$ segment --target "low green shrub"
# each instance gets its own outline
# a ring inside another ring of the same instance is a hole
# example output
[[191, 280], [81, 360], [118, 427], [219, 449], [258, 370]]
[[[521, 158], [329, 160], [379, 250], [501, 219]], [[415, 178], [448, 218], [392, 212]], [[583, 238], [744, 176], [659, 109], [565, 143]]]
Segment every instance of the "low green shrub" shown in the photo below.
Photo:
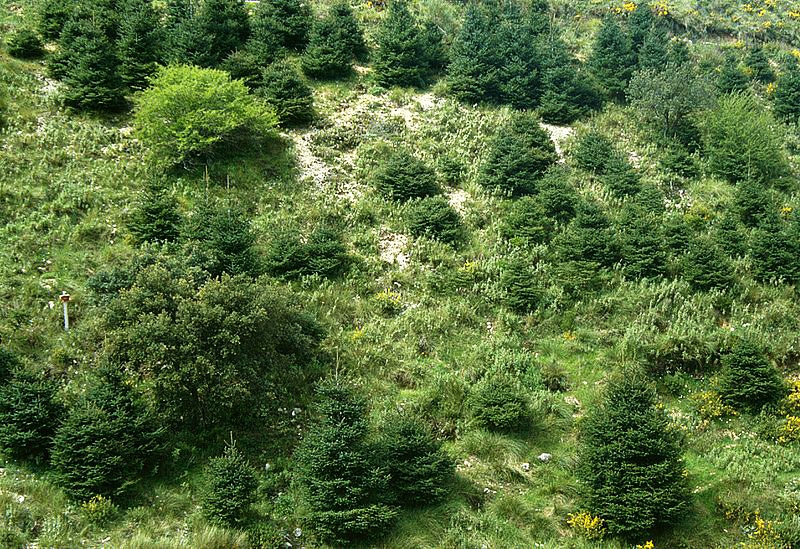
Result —
[[532, 419], [528, 404], [519, 382], [507, 376], [499, 374], [483, 379], [475, 388], [469, 399], [471, 414], [477, 424], [492, 431], [512, 433], [527, 430]]
[[732, 348], [722, 356], [722, 371], [719, 383], [719, 392], [722, 398], [723, 402], [739, 410], [746, 410], [754, 413], [769, 405], [775, 405], [789, 393], [788, 388], [762, 349], [752, 342], [743, 339], [735, 342]]
[[205, 484], [202, 500], [202, 507], [205, 514], [210, 520], [224, 526], [233, 527], [239, 526], [246, 522], [250, 508], [256, 500], [256, 491], [258, 484], [254, 471], [243, 455], [232, 443], [225, 450], [223, 455], [211, 459], [205, 471]]
[[8, 456], [18, 459], [46, 459], [53, 445], [53, 440], [63, 415], [63, 407], [57, 399], [58, 384], [41, 373], [35, 374], [18, 368], [8, 382], [0, 386], [0, 446]]
[[407, 214], [407, 220], [409, 231], [414, 237], [425, 237], [451, 244], [455, 244], [462, 238], [464, 231], [460, 216], [444, 198], [438, 197], [430, 197], [421, 199], [410, 204]]
[[423, 198], [439, 194], [440, 190], [436, 180], [435, 172], [427, 164], [404, 149], [395, 149], [389, 153], [388, 157], [382, 162], [372, 175], [372, 184], [379, 194], [387, 199], [399, 202], [404, 202], [414, 198]]
[[44, 53], [42, 41], [36, 32], [30, 29], [22, 28], [11, 34], [8, 40], [7, 47], [8, 52], [11, 56], [22, 59], [35, 59], [41, 57]]

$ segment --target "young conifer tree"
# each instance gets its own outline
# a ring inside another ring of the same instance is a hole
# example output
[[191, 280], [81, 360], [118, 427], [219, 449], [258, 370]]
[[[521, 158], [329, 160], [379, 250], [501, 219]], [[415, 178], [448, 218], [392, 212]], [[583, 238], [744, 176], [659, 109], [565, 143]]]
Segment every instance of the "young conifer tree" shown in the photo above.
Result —
[[311, 514], [311, 522], [318, 537], [334, 546], [344, 546], [378, 537], [385, 532], [396, 516], [396, 510], [380, 501], [386, 490], [388, 477], [385, 470], [373, 458], [373, 449], [367, 440], [368, 430], [366, 403], [350, 389], [339, 384], [327, 383], [320, 388], [320, 401], [321, 422], [308, 433], [295, 455], [298, 479], [305, 492], [305, 498]]
[[148, 78], [154, 74], [157, 64], [162, 58], [161, 52], [164, 35], [159, 16], [149, 0], [127, 0], [123, 3], [120, 24], [119, 37], [117, 44], [120, 76], [124, 84], [134, 89], [143, 89], [147, 84]]
[[423, 37], [422, 30], [413, 14], [409, 10], [407, 3], [403, 0], [397, 0], [390, 3], [386, 17], [381, 23], [376, 36], [378, 47], [374, 54], [373, 65], [377, 82], [387, 87], [396, 86], [421, 86], [429, 69], [423, 50]]
[[590, 511], [604, 519], [610, 534], [621, 536], [630, 540], [646, 540], [653, 530], [673, 526], [688, 511], [690, 499], [685, 478], [680, 439], [670, 425], [669, 419], [663, 409], [658, 407], [655, 391], [641, 373], [626, 372], [608, 383], [602, 403], [587, 415], [581, 433], [579, 477], [585, 488], [585, 502]]
[[612, 98], [619, 100], [623, 99], [636, 62], [636, 59], [631, 49], [630, 40], [616, 20], [611, 16], [607, 16], [604, 20], [595, 40], [592, 52], [588, 63], [600, 83]]
[[357, 23], [349, 6], [345, 4], [336, 4], [325, 18], [316, 20], [312, 26], [308, 45], [301, 59], [302, 68], [308, 75], [317, 78], [337, 78], [345, 76], [350, 73], [354, 60], [365, 57], [366, 48], [361, 30]]

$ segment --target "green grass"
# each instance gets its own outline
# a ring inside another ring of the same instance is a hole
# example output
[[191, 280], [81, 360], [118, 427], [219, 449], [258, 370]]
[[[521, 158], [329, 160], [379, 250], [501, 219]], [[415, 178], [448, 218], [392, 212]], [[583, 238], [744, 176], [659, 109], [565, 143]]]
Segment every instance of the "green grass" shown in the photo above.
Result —
[[[436, 547], [623, 547], [618, 541], [593, 542], [580, 538], [566, 525], [567, 515], [581, 510], [581, 489], [575, 478], [577, 437], [582, 416], [597, 403], [607, 377], [618, 365], [643, 361], [646, 352], [691, 355], [691, 336], [710, 345], [722, 344], [734, 333], [746, 328], [767, 342], [787, 375], [797, 370], [798, 306], [794, 288], [757, 285], [745, 275], [728, 311], [719, 313], [716, 295], [694, 295], [682, 281], [630, 282], [614, 271], [606, 291], [522, 318], [502, 308], [495, 283], [509, 246], [499, 238], [500, 199], [485, 195], [476, 179], [490, 139], [510, 114], [509, 109], [465, 106], [434, 94], [374, 89], [366, 77], [356, 75], [343, 82], [315, 84], [318, 120], [310, 130], [291, 130], [256, 152], [213, 161], [207, 168], [167, 174], [184, 214], [209, 197], [223, 197], [246, 207], [262, 250], [281, 227], [334, 227], [341, 231], [354, 261], [347, 275], [331, 281], [312, 277], [289, 283], [306, 310], [319, 319], [329, 334], [322, 344], [339, 374], [353, 380], [372, 398], [371, 417], [376, 423], [400, 405], [417, 411], [437, 428], [458, 468], [450, 498], [436, 507], [407, 511], [380, 545], [387, 548]], [[101, 340], [88, 340], [100, 311], [92, 306], [85, 282], [94, 272], [125, 264], [134, 252], [124, 225], [143, 183], [151, 176], [140, 148], [124, 131], [128, 118], [99, 119], [62, 112], [46, 89], [41, 65], [0, 57], [0, 80], [9, 86], [12, 109], [9, 127], [0, 138], [0, 338], [30, 364], [64, 373], [70, 381], [65, 396], [79, 392], [84, 372], [95, 366]], [[672, 532], [655, 537], [656, 547], [730, 547], [749, 540], [744, 532], [757, 508], [768, 519], [790, 526], [798, 518], [791, 483], [800, 465], [800, 448], [778, 445], [749, 418], [709, 421], [701, 417], [690, 395], [713, 387], [714, 363], [705, 370], [660, 385], [666, 407], [686, 434], [686, 471], [695, 495], [691, 515]], [[0, 480], [0, 534], [43, 546], [186, 547], [245, 547], [245, 535], [209, 526], [198, 509], [199, 468], [206, 455], [191, 456], [194, 461], [141, 487], [141, 493], [108, 525], [96, 526], [52, 484], [46, 471], [4, 462]], [[405, 233], [402, 209], [381, 200], [368, 185], [368, 178], [384, 148], [401, 142], [440, 170], [444, 159], [462, 163], [460, 177], [446, 185], [446, 193], [464, 193], [464, 221], [470, 237], [458, 248], [408, 237], [400, 248], [409, 258], [404, 267], [380, 259], [381, 246]], [[564, 371], [569, 389], [563, 393], [529, 395], [537, 424], [529, 432], [514, 436], [488, 433], [472, 423], [465, 400], [472, 386], [486, 374], [500, 350], [525, 350], [538, 365], [556, 364]], [[658, 167], [659, 149], [624, 107], [612, 106], [575, 128], [600, 127], [622, 149], [639, 155], [643, 179], [666, 190], [670, 185]], [[700, 178], [687, 184], [692, 222], [704, 231], [732, 202], [733, 187], [716, 179]], [[285, 482], [277, 493], [268, 491], [260, 509], [288, 531], [303, 525], [297, 489]], [[570, 2], [581, 16], [567, 22], [567, 37], [581, 55], [590, 49], [589, 35], [606, 3]], [[581, 193], [598, 199], [612, 211], [619, 206], [591, 176], [575, 175]], [[63, 334], [59, 307], [48, 306], [63, 289], [72, 293], [73, 333]], [[387, 312], [378, 295], [389, 287], [399, 294], [399, 309]], [[258, 458], [275, 463], [287, 460], [290, 444]], [[688, 14], [683, 2], [676, 2], [675, 13], [697, 25], [714, 23]], [[446, 20], [454, 14], [431, 0], [420, 5]], [[719, 501], [733, 501], [739, 515], [726, 516]], [[3, 30], [17, 21], [6, 7], [0, 19]], [[553, 265], [543, 265], [543, 277], [552, 283]], [[553, 454], [549, 463], [539, 463], [538, 454]]]

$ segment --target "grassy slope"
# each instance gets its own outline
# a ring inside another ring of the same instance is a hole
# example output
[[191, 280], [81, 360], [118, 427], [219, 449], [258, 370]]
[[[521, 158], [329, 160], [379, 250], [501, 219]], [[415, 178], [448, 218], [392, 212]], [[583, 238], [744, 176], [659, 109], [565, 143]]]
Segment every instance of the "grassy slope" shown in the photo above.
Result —
[[[173, 184], [187, 212], [206, 193], [225, 194], [248, 206], [263, 246], [271, 230], [288, 222], [302, 225], [327, 224], [341, 227], [359, 264], [352, 276], [335, 282], [307, 280], [296, 284], [308, 306], [330, 329], [326, 345], [339, 356], [341, 368], [360, 380], [372, 397], [375, 418], [394, 406], [423, 401], [437, 391], [456, 403], [465, 383], [472, 382], [499, 348], [524, 348], [536, 354], [540, 363], [556, 362], [565, 370], [571, 389], [562, 395], [537, 395], [532, 403], [543, 420], [529, 436], [517, 438], [488, 434], [457, 417], [449, 428], [460, 435], [447, 444], [460, 469], [453, 498], [434, 509], [408, 513], [382, 545], [392, 547], [597, 547], [573, 534], [564, 523], [568, 513], [579, 510], [574, 476], [576, 424], [597, 397], [611, 366], [629, 359], [624, 341], [656, 311], [675, 321], [678, 311], [661, 312], [660, 297], [670, 293], [670, 284], [623, 284], [560, 315], [519, 318], [496, 307], [493, 284], [503, 247], [497, 236], [498, 201], [481, 193], [474, 179], [488, 137], [508, 113], [460, 106], [433, 96], [398, 92], [371, 95], [362, 77], [348, 82], [316, 86], [319, 129], [287, 132], [285, 142], [299, 159], [295, 170], [279, 147], [260, 159], [224, 162], [211, 166], [207, 187], [201, 173], [174, 177]], [[73, 372], [92, 361], [72, 341], [94, 312], [84, 304], [86, 278], [97, 270], [126, 260], [132, 251], [125, 237], [125, 218], [146, 175], [139, 148], [125, 133], [126, 120], [98, 120], [63, 114], [55, 106], [40, 65], [1, 58], [0, 77], [11, 86], [13, 116], [0, 154], [0, 299], [0, 337], [33, 362]], [[778, 513], [780, 496], [800, 466], [799, 449], [778, 447], [755, 436], [753, 422], [740, 419], [712, 422], [701, 419], [691, 395], [708, 387], [711, 381], [676, 376], [664, 392], [668, 409], [687, 433], [687, 470], [696, 493], [695, 512], [669, 537], [656, 540], [657, 546], [729, 547], [744, 539], [746, 521], [730, 522], [717, 507], [718, 499], [734, 497], [767, 515]], [[7, 464], [0, 475], [0, 508], [9, 523], [36, 528], [39, 546], [109, 545], [131, 547], [228, 547], [243, 542], [234, 534], [209, 528], [197, 510], [197, 475], [193, 467], [179, 478], [148, 487], [140, 502], [107, 527], [95, 526], [42, 475]], [[460, 188], [449, 189], [452, 199], [462, 205], [471, 240], [457, 251], [429, 242], [403, 241], [402, 213], [373, 196], [363, 182], [381, 141], [406, 143], [434, 163], [444, 154], [467, 160]], [[613, 108], [594, 121], [642, 157], [642, 170], [649, 179], [666, 184], [657, 170], [653, 147], [641, 139], [632, 120]], [[795, 296], [763, 288], [763, 297], [744, 300], [729, 318], [732, 326], [796, 313]], [[695, 206], [717, 213], [730, 202], [730, 191], [720, 182], [701, 180], [688, 187]], [[67, 338], [60, 330], [60, 310], [48, 306], [62, 289], [73, 293], [76, 332]], [[717, 330], [707, 298], [689, 296], [685, 308]], [[292, 493], [271, 502], [264, 509], [293, 522]], [[380, 293], [388, 287], [399, 294], [401, 312], [383, 313]], [[382, 260], [396, 246], [410, 257], [405, 267]], [[577, 181], [581, 190], [609, 200], [592, 181]], [[554, 455], [545, 465], [535, 457], [543, 451]]]

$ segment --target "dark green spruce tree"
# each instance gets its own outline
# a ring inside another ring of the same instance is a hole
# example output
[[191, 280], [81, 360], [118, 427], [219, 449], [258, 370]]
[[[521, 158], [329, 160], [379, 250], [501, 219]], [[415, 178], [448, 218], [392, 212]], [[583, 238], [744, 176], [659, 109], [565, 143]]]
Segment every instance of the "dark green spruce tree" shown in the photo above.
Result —
[[207, 36], [210, 44], [209, 59], [211, 66], [217, 66], [234, 51], [243, 48], [250, 34], [249, 15], [245, 6], [244, 0], [204, 0], [197, 14], [200, 31]]
[[373, 56], [373, 65], [376, 81], [383, 86], [422, 86], [433, 70], [425, 42], [428, 37], [411, 12], [405, 0], [397, 0], [390, 3], [387, 14], [381, 23], [376, 34], [377, 48]]
[[231, 275], [244, 274], [256, 277], [260, 272], [259, 257], [254, 247], [255, 237], [247, 217], [237, 208], [221, 204], [217, 205], [205, 204], [186, 223], [183, 236], [191, 263], [201, 268], [214, 278], [226, 273]]
[[658, 23], [648, 2], [637, 3], [635, 10], [628, 16], [628, 34], [630, 38], [632, 51], [638, 55], [640, 51]]
[[541, 81], [543, 69], [541, 61], [543, 57], [540, 52], [539, 36], [547, 23], [539, 12], [533, 8], [523, 11], [520, 5], [515, 2], [509, 2], [504, 5], [501, 15], [501, 23], [497, 32], [496, 40], [501, 100], [519, 109], [531, 109], [538, 105], [541, 94]]
[[314, 113], [313, 104], [313, 92], [298, 69], [287, 61], [279, 61], [270, 65], [263, 71], [260, 84], [255, 92], [275, 108], [281, 125], [292, 125], [309, 123], [313, 118]]
[[623, 100], [636, 60], [631, 48], [630, 40], [618, 23], [612, 16], [607, 16], [603, 21], [602, 25], [595, 39], [594, 45], [588, 63], [599, 82], [606, 90], [610, 96], [616, 100]]
[[570, 55], [564, 42], [557, 37], [539, 40], [539, 51], [542, 55], [541, 66], [541, 95], [539, 99], [538, 112], [544, 121], [553, 124], [568, 124], [602, 107], [602, 91], [589, 71], [576, 59]]
[[778, 80], [774, 96], [774, 111], [784, 120], [791, 123], [797, 123], [800, 119], [800, 63], [796, 62], [792, 62]]
[[70, 20], [59, 42], [61, 50], [59, 57], [62, 64], [59, 69], [60, 75], [65, 86], [63, 100], [66, 105], [77, 110], [96, 111], [114, 111], [122, 109], [126, 105], [123, 83], [119, 73], [119, 62], [114, 44], [106, 34], [106, 29], [96, 23], [97, 18], [82, 18]]
[[519, 196], [533, 192], [537, 182], [543, 175], [558, 159], [553, 142], [551, 141], [549, 133], [540, 126], [538, 118], [529, 113], [517, 113], [498, 133], [491, 143], [489, 157], [481, 169], [480, 184], [489, 191], [509, 196]]
[[334, 546], [346, 546], [376, 538], [384, 534], [395, 519], [396, 509], [382, 502], [387, 489], [388, 473], [374, 458], [375, 450], [367, 441], [368, 431], [366, 403], [352, 389], [328, 382], [319, 389], [321, 421], [312, 428], [295, 453], [295, 460], [298, 481], [303, 488], [314, 531], [320, 539]]
[[761, 46], [757, 45], [749, 49], [746, 59], [746, 65], [752, 72], [752, 78], [762, 84], [767, 84], [775, 81], [775, 74], [770, 64], [769, 60]]
[[500, 88], [495, 29], [499, 24], [499, 14], [494, 3], [483, 3], [473, 2], [468, 6], [464, 21], [451, 49], [451, 60], [448, 71], [447, 80], [451, 93], [458, 99], [465, 102], [474, 103], [485, 101], [498, 101], [501, 93]]
[[719, 92], [725, 94], [743, 92], [749, 88], [747, 78], [739, 67], [739, 62], [734, 53], [726, 53], [718, 74], [716, 84]]
[[47, 458], [52, 447], [53, 439], [64, 412], [63, 406], [57, 398], [58, 386], [56, 382], [42, 373], [32, 373], [20, 368], [16, 360], [12, 364], [15, 368], [11, 377], [0, 386], [0, 447], [6, 455], [15, 459], [24, 459], [39, 460]]
[[256, 491], [258, 487], [258, 481], [252, 466], [248, 463], [245, 457], [236, 445], [232, 443], [225, 448], [223, 455], [211, 459], [205, 471], [205, 483], [202, 499], [202, 506], [204, 513], [211, 521], [226, 527], [234, 527], [241, 526], [248, 518], [249, 510], [257, 498]]
[[162, 59], [161, 47], [164, 37], [159, 15], [149, 0], [125, 0], [122, 5], [122, 15], [120, 19], [119, 37], [117, 44], [120, 76], [124, 84], [133, 89], [143, 89], [147, 84], [148, 78], [155, 73], [156, 66]]
[[128, 224], [128, 228], [136, 244], [172, 242], [178, 239], [180, 232], [181, 217], [176, 199], [164, 186], [161, 182], [152, 182], [146, 186], [140, 200], [134, 209]]
[[199, 7], [194, 0], [168, 0], [165, 31], [166, 35], [165, 44], [165, 58], [169, 63], [196, 65], [202, 67], [212, 67], [218, 56], [212, 51], [213, 45], [212, 37], [207, 33], [202, 20], [199, 16]]
[[357, 23], [349, 6], [345, 4], [337, 4], [331, 8], [330, 13], [324, 18], [315, 21], [312, 27], [308, 45], [302, 57], [301, 63], [304, 71], [310, 76], [318, 78], [336, 78], [346, 76], [351, 72], [354, 60], [364, 56], [366, 52], [366, 48], [361, 30]]
[[299, 0], [264, 0], [256, 6], [251, 24], [251, 41], [257, 44], [256, 51], [271, 58], [277, 54], [276, 50], [284, 49], [292, 51], [301, 51], [306, 47], [312, 24], [312, 13], [310, 3]]
[[726, 290], [734, 283], [734, 273], [733, 266], [728, 256], [723, 253], [712, 239], [705, 237], [697, 237], [689, 244], [688, 252], [684, 260], [684, 277], [696, 291], [706, 291], [715, 289]]
[[96, 495], [113, 498], [125, 493], [129, 488], [154, 466], [160, 447], [161, 432], [157, 426], [154, 416], [123, 381], [120, 375], [109, 371], [103, 372], [103, 378], [70, 408], [68, 415], [55, 434], [51, 459], [57, 484], [74, 500], [85, 501]]
[[638, 65], [639, 69], [650, 69], [660, 71], [665, 69], [669, 61], [669, 54], [668, 47], [669, 41], [667, 33], [662, 27], [653, 27], [651, 31], [647, 34], [641, 47], [638, 52]]
[[607, 386], [602, 403], [587, 415], [581, 431], [579, 457], [579, 478], [585, 489], [585, 502], [590, 512], [604, 519], [610, 534], [640, 542], [649, 539], [655, 530], [672, 527], [689, 511], [691, 498], [684, 475], [680, 437], [670, 426], [670, 421], [665, 411], [657, 406], [656, 392], [642, 373], [626, 372], [616, 376]]
[[634, 279], [657, 278], [665, 275], [667, 255], [664, 245], [664, 238], [661, 228], [661, 220], [659, 216], [649, 213], [639, 206], [631, 205], [625, 207], [622, 213], [619, 233], [621, 257], [626, 274]]
[[768, 357], [758, 345], [751, 341], [744, 339], [735, 342], [732, 348], [722, 358], [722, 369], [719, 385], [719, 392], [724, 402], [740, 410], [757, 413], [765, 406], [777, 404], [787, 393], [787, 387], [776, 368], [772, 365]]
[[438, 503], [448, 495], [447, 486], [454, 474], [454, 462], [443, 450], [441, 442], [434, 438], [428, 426], [416, 418], [406, 415], [391, 418], [386, 424], [380, 442], [381, 462], [386, 466], [389, 476], [389, 490], [392, 500], [396, 505], [420, 507]]

